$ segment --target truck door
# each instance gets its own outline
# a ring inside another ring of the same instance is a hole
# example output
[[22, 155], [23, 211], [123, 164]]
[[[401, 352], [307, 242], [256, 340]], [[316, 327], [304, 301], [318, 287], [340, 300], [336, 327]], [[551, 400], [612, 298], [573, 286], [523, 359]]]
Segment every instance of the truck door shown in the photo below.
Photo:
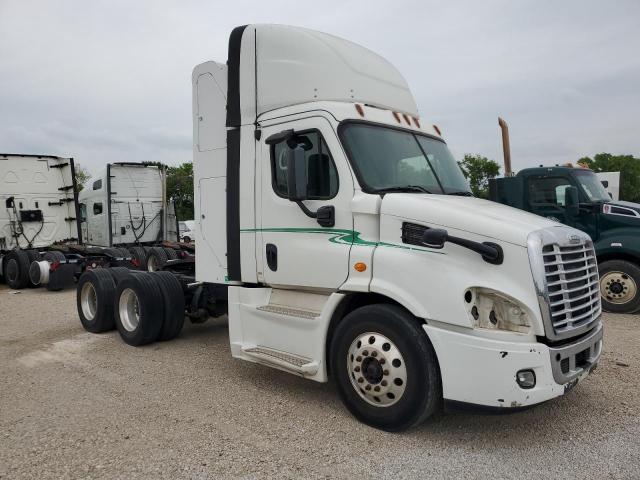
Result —
[[533, 176], [528, 178], [526, 183], [527, 209], [533, 213], [561, 223], [567, 224], [572, 223], [570, 218], [566, 215], [565, 204], [565, 189], [573, 185], [567, 177], [554, 176], [554, 177]]
[[[262, 238], [261, 252], [262, 260], [257, 262], [262, 271], [262, 279], [259, 272], [258, 278], [265, 284], [326, 289], [336, 289], [347, 279], [353, 221], [350, 204], [354, 191], [353, 180], [335, 132], [328, 121], [320, 116], [263, 128], [260, 144], [261, 159], [258, 171], [261, 177], [261, 193], [259, 197], [257, 226]], [[333, 206], [335, 210], [335, 222], [333, 226], [321, 226], [315, 218], [310, 218], [298, 204], [288, 199], [286, 153], [288, 146], [286, 141], [268, 146], [265, 141], [270, 135], [294, 128], [296, 141], [304, 142], [308, 184], [308, 199], [301, 203], [311, 212], [315, 212], [321, 207]]]

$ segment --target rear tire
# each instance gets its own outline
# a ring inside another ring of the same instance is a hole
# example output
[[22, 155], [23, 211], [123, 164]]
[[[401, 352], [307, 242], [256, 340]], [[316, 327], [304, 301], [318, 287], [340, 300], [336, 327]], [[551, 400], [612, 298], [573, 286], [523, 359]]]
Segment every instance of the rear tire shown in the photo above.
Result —
[[144, 248], [139, 246], [134, 246], [129, 249], [134, 264], [138, 270], [145, 270], [146, 260], [147, 256], [146, 252]]
[[151, 247], [147, 254], [146, 270], [150, 272], [157, 271], [161, 270], [164, 265], [168, 260], [167, 252], [161, 247]]
[[157, 340], [163, 341], [170, 340], [178, 336], [183, 328], [185, 316], [185, 304], [184, 295], [181, 284], [174, 275], [169, 272], [155, 272], [152, 275], [157, 284], [160, 288], [164, 302], [164, 312], [162, 328]]
[[77, 289], [77, 308], [81, 323], [86, 330], [93, 333], [100, 333], [114, 329], [113, 300], [115, 289], [115, 283], [110, 273], [105, 269], [96, 269], [84, 272], [79, 279]]
[[178, 258], [178, 256], [175, 250], [171, 248], [165, 247], [163, 247], [164, 250], [167, 255], [168, 260], [173, 260]]
[[162, 325], [164, 302], [160, 288], [156, 283], [152, 275], [147, 272], [143, 273], [131, 274], [117, 285], [114, 301], [115, 321], [118, 330], [124, 342], [133, 346], [139, 346], [153, 342], [158, 338]]
[[116, 286], [123, 280], [131, 274], [131, 270], [125, 267], [113, 267], [106, 269], [112, 277]]
[[10, 288], [17, 290], [22, 289], [30, 285], [29, 271], [30, 265], [29, 256], [25, 250], [15, 250], [8, 253], [3, 260], [3, 274], [5, 281]]
[[438, 410], [442, 401], [441, 379], [436, 354], [428, 338], [415, 317], [399, 306], [384, 304], [375, 304], [359, 308], [348, 314], [337, 327], [332, 338], [330, 350], [331, 373], [335, 378], [342, 401], [352, 414], [361, 421], [373, 427], [388, 431], [401, 431], [419, 424]]
[[634, 313], [640, 310], [640, 268], [635, 264], [631, 262], [623, 260], [611, 260], [600, 263], [598, 266], [600, 277], [600, 291], [602, 298], [602, 306], [605, 311], [615, 313]]
[[185, 243], [189, 243], [191, 242], [191, 238], [188, 236], [184, 236], [183, 238], [183, 242]]
[[[30, 269], [32, 263], [40, 260], [40, 255], [38, 251], [34, 250], [26, 250], [27, 255], [29, 259], [29, 267]], [[34, 283], [31, 279], [31, 275], [29, 273], [28, 277], [29, 277], [28, 287], [32, 288], [36, 288], [40, 285], [38, 283]]]

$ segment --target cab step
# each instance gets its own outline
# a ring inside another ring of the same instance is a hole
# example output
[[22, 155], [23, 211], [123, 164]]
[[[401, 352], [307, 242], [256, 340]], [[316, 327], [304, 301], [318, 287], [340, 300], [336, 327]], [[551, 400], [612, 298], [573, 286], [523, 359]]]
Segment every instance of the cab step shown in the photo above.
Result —
[[255, 308], [258, 310], [271, 313], [293, 317], [303, 318], [308, 319], [315, 319], [320, 316], [320, 312], [312, 310], [308, 310], [296, 308], [288, 306], [279, 305], [273, 304], [266, 304]]
[[319, 363], [312, 360], [312, 359], [262, 346], [242, 347], [243, 353], [254, 358], [260, 362], [280, 367], [287, 370], [304, 375], [313, 375], [318, 371]]

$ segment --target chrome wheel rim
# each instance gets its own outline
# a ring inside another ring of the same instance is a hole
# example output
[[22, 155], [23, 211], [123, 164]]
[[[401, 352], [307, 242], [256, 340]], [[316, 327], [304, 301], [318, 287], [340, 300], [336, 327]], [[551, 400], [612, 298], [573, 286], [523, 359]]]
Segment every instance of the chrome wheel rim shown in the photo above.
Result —
[[97, 296], [96, 291], [92, 283], [88, 282], [83, 285], [81, 292], [81, 306], [84, 317], [89, 321], [93, 321], [96, 315], [97, 309]]
[[148, 271], [153, 272], [157, 271], [157, 261], [154, 255], [150, 255], [147, 262], [147, 267]]
[[616, 271], [611, 271], [602, 276], [600, 280], [600, 288], [602, 297], [606, 299], [610, 303], [620, 305], [628, 303], [635, 298], [638, 290], [636, 283], [633, 278], [624, 272]]
[[407, 377], [406, 365], [403, 356], [395, 344], [384, 335], [373, 332], [368, 332], [360, 335], [352, 342], [347, 354], [347, 369], [352, 386], [361, 398], [370, 404], [379, 407], [388, 407], [398, 402], [402, 397], [406, 389]]
[[128, 332], [132, 332], [136, 330], [139, 324], [140, 310], [137, 294], [131, 288], [127, 288], [122, 291], [119, 300], [119, 316], [121, 324]]

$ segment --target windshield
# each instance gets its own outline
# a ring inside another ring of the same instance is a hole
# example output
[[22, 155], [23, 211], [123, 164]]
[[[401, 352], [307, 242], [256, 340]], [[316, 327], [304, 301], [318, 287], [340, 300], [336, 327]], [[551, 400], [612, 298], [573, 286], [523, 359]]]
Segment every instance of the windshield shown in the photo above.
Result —
[[469, 186], [454, 158], [443, 141], [406, 131], [380, 126], [352, 122], [341, 129], [341, 137], [364, 190], [370, 192], [401, 190], [420, 192], [471, 195]]
[[591, 202], [608, 202], [612, 200], [597, 176], [593, 171], [584, 169], [586, 170], [575, 170], [575, 175], [583, 190]]

